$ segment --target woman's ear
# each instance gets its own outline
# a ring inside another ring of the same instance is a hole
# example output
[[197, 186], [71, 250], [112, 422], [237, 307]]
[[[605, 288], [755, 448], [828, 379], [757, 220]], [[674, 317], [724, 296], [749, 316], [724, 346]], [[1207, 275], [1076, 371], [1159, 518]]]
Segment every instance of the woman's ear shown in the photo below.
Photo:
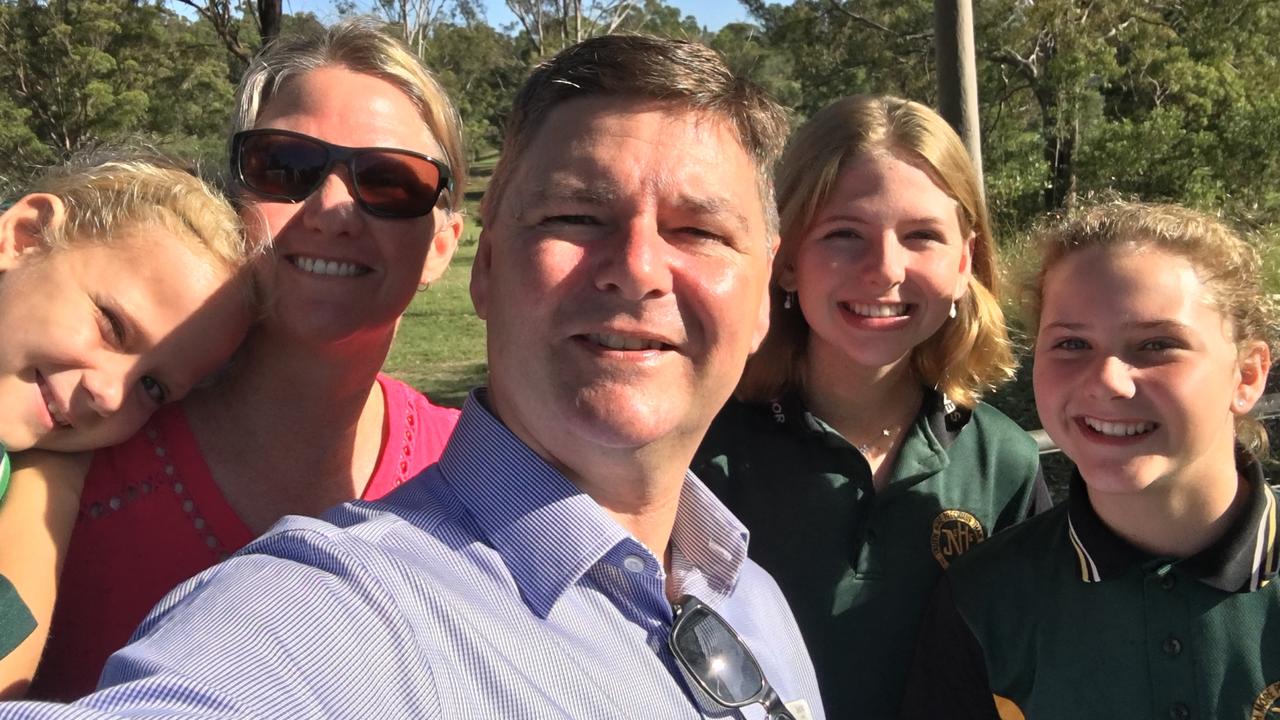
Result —
[[419, 284], [424, 286], [438, 279], [447, 268], [457, 248], [463, 230], [464, 222], [461, 212], [444, 212], [442, 221], [436, 229], [426, 256]]
[[1265, 391], [1266, 381], [1271, 362], [1269, 347], [1264, 341], [1253, 341], [1241, 349], [1239, 363], [1239, 380], [1233, 397], [1231, 411], [1237, 415], [1243, 415], [1251, 411]]
[[777, 284], [784, 292], [795, 292], [798, 288], [795, 267], [789, 263], [782, 267], [775, 266], [774, 271], [777, 275]]
[[61, 224], [65, 217], [65, 205], [59, 197], [45, 193], [33, 193], [22, 197], [0, 216], [0, 271], [8, 270], [17, 265], [24, 255], [41, 249], [43, 236], [46, 229]]

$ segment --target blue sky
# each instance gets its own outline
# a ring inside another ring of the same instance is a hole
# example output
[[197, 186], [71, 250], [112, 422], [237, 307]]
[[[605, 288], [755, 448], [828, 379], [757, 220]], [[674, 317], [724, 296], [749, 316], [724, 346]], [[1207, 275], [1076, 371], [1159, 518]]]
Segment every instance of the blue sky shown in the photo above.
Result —
[[[737, 0], [667, 0], [668, 3], [697, 18], [700, 24], [712, 31], [718, 30], [724, 25], [733, 22], [750, 20], [749, 15], [741, 3]], [[507, 8], [503, 0], [484, 0], [489, 24], [495, 27], [500, 28], [516, 20]]]
[[[749, 15], [738, 0], [667, 0], [667, 2], [696, 17], [700, 24], [712, 31], [719, 30], [723, 25], [733, 22], [750, 20]], [[323, 21], [328, 22], [336, 19], [332, 0], [283, 0], [285, 12], [312, 11]], [[502, 0], [484, 0], [487, 18], [490, 25], [500, 28], [515, 22], [515, 17], [511, 14]], [[359, 7], [366, 8], [371, 4], [366, 0], [356, 0]]]

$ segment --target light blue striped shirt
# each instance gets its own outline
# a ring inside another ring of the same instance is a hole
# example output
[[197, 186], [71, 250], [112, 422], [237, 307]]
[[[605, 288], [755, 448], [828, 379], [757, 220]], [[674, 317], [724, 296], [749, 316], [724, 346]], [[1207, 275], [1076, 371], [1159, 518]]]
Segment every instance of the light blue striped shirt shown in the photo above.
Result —
[[[110, 658], [98, 692], [71, 706], [18, 703], [0, 705], [0, 718], [369, 718], [689, 718], [738, 716], [718, 708], [702, 708], [687, 686], [665, 643], [672, 619], [661, 562], [596, 504], [509, 432], [473, 394], [439, 463], [380, 502], [352, 502], [317, 519], [289, 517], [234, 557], [176, 588], [146, 619], [131, 644]], [[671, 543], [671, 577], [679, 593], [695, 595], [717, 610], [748, 644], [783, 701], [806, 703], [812, 718], [823, 718], [814, 674], [793, 618], [772, 578], [746, 557], [746, 530], [691, 473], [686, 475]], [[758, 705], [743, 710], [741, 717], [762, 718]]]

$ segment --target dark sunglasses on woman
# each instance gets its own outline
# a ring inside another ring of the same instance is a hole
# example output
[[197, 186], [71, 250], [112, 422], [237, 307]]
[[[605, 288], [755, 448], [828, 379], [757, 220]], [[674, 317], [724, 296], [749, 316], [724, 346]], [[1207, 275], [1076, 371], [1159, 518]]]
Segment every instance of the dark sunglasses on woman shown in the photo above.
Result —
[[446, 163], [423, 154], [403, 149], [375, 147], [346, 147], [332, 144], [304, 134], [283, 130], [266, 128], [237, 132], [232, 139], [231, 165], [234, 177], [242, 186], [265, 198], [295, 202], [304, 200], [319, 187], [338, 163], [346, 166], [357, 204], [371, 215], [387, 218], [410, 218], [423, 216], [431, 212], [444, 189], [452, 189], [451, 173]]
[[695, 597], [687, 594], [673, 606], [675, 616], [668, 643], [684, 674], [715, 702], [726, 708], [739, 708], [758, 703], [763, 706], [768, 720], [796, 720], [770, 685], [750, 650], [720, 615]]

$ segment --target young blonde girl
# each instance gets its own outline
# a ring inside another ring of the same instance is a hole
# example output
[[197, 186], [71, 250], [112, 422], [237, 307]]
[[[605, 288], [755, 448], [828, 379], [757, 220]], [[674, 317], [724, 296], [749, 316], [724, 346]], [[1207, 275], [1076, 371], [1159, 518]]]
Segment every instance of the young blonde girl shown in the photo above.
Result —
[[1000, 536], [954, 565], [940, 584], [924, 629], [903, 717], [999, 718], [1266, 718], [1275, 716], [1280, 689], [1280, 589], [1273, 581], [1280, 561], [1275, 493], [1265, 479], [1259, 460], [1266, 452], [1265, 432], [1249, 413], [1264, 392], [1276, 316], [1260, 285], [1262, 273], [1257, 254], [1222, 222], [1177, 206], [1113, 203], [1088, 209], [1041, 233], [1043, 257], [1028, 303], [1036, 329], [1034, 382], [1038, 412], [1049, 435], [1076, 465], [1068, 502]]
[[967, 548], [1047, 504], [1034, 443], [1010, 419], [979, 401], [982, 394], [1011, 377], [1014, 364], [996, 292], [995, 248], [975, 170], [956, 134], [936, 113], [920, 104], [896, 98], [859, 96], [842, 99], [820, 111], [795, 133], [781, 163], [777, 179], [782, 238], [773, 269], [771, 332], [750, 361], [736, 396], [715, 420], [693, 468], [751, 530], [750, 555], [776, 577], [804, 632], [830, 717], [889, 718], [898, 707], [919, 617], [941, 570]]
[[[36, 621], [47, 630], [47, 617], [33, 617], [25, 603], [51, 592], [56, 575], [46, 558], [62, 551], [75, 515], [75, 493], [36, 482], [23, 483], [19, 472], [9, 486], [9, 452], [34, 448], [65, 452], [89, 450], [117, 443], [133, 435], [159, 406], [180, 399], [227, 360], [246, 334], [253, 315], [250, 289], [240, 272], [249, 254], [236, 212], [223, 198], [190, 172], [157, 157], [71, 164], [50, 173], [0, 215], [0, 452], [5, 453], [0, 468], [0, 657], [19, 646], [19, 651], [0, 662], [0, 691], [8, 684], [5, 668], [19, 656], [38, 651]], [[84, 463], [82, 457], [50, 458], [53, 463]]]

